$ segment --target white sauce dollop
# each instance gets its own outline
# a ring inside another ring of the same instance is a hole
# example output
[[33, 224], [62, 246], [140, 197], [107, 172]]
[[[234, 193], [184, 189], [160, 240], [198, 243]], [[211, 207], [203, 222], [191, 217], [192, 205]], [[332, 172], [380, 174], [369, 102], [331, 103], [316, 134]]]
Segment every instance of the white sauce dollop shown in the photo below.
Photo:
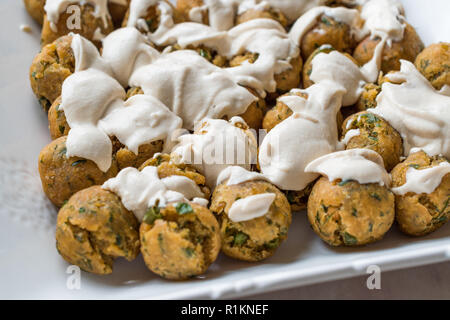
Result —
[[251, 131], [244, 131], [234, 125], [239, 122], [246, 124], [240, 117], [235, 117], [228, 121], [217, 119], [205, 119], [200, 123], [196, 133], [183, 135], [178, 138], [179, 144], [175, 146], [172, 152], [180, 162], [193, 165], [197, 170], [205, 176], [207, 185], [211, 188], [215, 187], [218, 177], [222, 170], [230, 166], [240, 166], [250, 171], [251, 165], [256, 162], [257, 152], [257, 143], [256, 138]]
[[[101, 18], [103, 23], [106, 28], [107, 26], [110, 15], [108, 8], [108, 0], [46, 0], [45, 2], [44, 9], [46, 13], [48, 21], [50, 22], [50, 26], [53, 31], [57, 33], [57, 24], [59, 20], [60, 14], [65, 12], [69, 6], [74, 4], [79, 5], [83, 5], [90, 4], [95, 7], [93, 13], [96, 18]], [[109, 0], [110, 2], [122, 5], [127, 6], [127, 0]]]
[[352, 129], [348, 131], [347, 132], [345, 136], [342, 140], [342, 144], [343, 143], [346, 145], [348, 145], [349, 142], [352, 138], [360, 135], [360, 129]]
[[237, 185], [246, 182], [252, 181], [263, 180], [267, 181], [266, 177], [260, 173], [247, 170], [245, 168], [238, 166], [229, 166], [220, 172], [219, 176], [218, 176], [216, 185], [223, 184], [226, 180], [226, 185], [230, 186], [231, 185]]
[[261, 171], [272, 183], [284, 190], [302, 190], [311, 182], [315, 180], [318, 174], [305, 172], [305, 167], [312, 161], [324, 155], [334, 152], [341, 147], [338, 138], [336, 115], [342, 104], [342, 98], [347, 91], [337, 83], [326, 80], [315, 84], [307, 89], [302, 91], [308, 94], [308, 100], [298, 96], [286, 96], [279, 99], [293, 111], [293, 115], [276, 126], [266, 135], [260, 147], [259, 160]]
[[162, 103], [153, 97], [141, 95], [135, 96], [125, 101], [125, 91], [116, 80], [105, 73], [93, 68], [74, 73], [65, 80], [63, 84], [61, 110], [63, 110], [70, 128], [66, 144], [68, 157], [77, 156], [94, 161], [102, 171], [106, 172], [111, 165], [112, 157], [112, 143], [109, 136], [116, 136], [128, 149], [137, 154], [139, 146], [157, 140], [164, 140], [164, 148], [167, 152], [172, 148], [171, 133], [181, 128], [182, 120], [165, 107]]
[[360, 184], [378, 183], [380, 185], [389, 187], [391, 180], [389, 175], [385, 170], [382, 157], [374, 151], [366, 149], [349, 149], [351, 150], [340, 151], [326, 155], [313, 161], [305, 168], [305, 172], [310, 172], [319, 173], [327, 177], [331, 182], [340, 179], [343, 181], [356, 181]]
[[162, 55], [151, 64], [141, 67], [132, 74], [129, 82], [131, 86], [141, 87], [144, 93], [155, 97], [160, 100], [171, 110], [183, 119], [183, 127], [190, 130], [194, 128], [195, 123], [206, 117], [211, 118], [222, 118], [226, 116], [230, 118], [234, 116], [243, 114], [251, 103], [257, 99], [253, 94], [243, 87], [236, 84], [228, 72], [210, 63], [195, 52], [188, 50], [182, 50]]
[[[263, 97], [269, 92], [275, 92], [276, 86], [275, 75], [292, 68], [290, 60], [299, 56], [299, 50], [297, 45], [291, 41], [284, 28], [276, 21], [269, 19], [258, 19], [249, 21], [234, 27], [227, 31], [218, 31], [212, 27], [197, 23], [190, 22], [175, 24], [171, 16], [172, 10], [168, 5], [155, 0], [137, 0], [139, 3], [143, 1], [147, 4], [157, 5], [162, 12], [160, 25], [154, 33], [148, 33], [147, 37], [158, 46], [168, 46], [176, 43], [184, 48], [190, 45], [197, 46], [202, 45], [215, 49], [220, 55], [230, 58], [248, 51], [258, 54], [258, 59], [252, 64], [246, 62], [239, 66], [227, 69], [236, 83], [253, 88]], [[143, 9], [147, 7], [143, 5], [136, 6], [132, 3], [130, 7], [130, 16], [139, 17], [143, 15]], [[129, 19], [127, 26], [132, 27], [138, 25], [138, 19]]]
[[377, 108], [367, 110], [380, 116], [384, 119], [399, 132], [403, 140], [404, 150], [406, 155], [422, 150], [431, 156], [440, 155], [450, 158], [450, 97], [441, 94], [433, 88], [426, 78], [424, 78], [411, 62], [401, 60], [401, 71], [386, 76], [395, 83], [385, 82], [382, 86], [382, 90], [377, 99]]
[[412, 167], [408, 168], [406, 175], [406, 183], [399, 187], [393, 188], [392, 189], [393, 192], [398, 195], [404, 195], [410, 192], [417, 194], [429, 194], [433, 192], [438, 188], [442, 181], [445, 176], [450, 173], [450, 164], [447, 162], [441, 162], [440, 164], [434, 167], [423, 169], [416, 169]]
[[327, 80], [335, 82], [342, 86], [346, 89], [346, 93], [343, 98], [342, 102], [343, 106], [350, 106], [355, 104], [358, 100], [363, 90], [363, 88], [366, 83], [366, 78], [359, 67], [350, 59], [343, 54], [337, 51], [332, 51], [328, 53], [320, 53], [316, 55], [312, 61], [312, 71], [310, 77], [310, 79], [316, 83]]
[[264, 193], [246, 197], [235, 201], [230, 208], [228, 212], [228, 216], [232, 222], [241, 222], [250, 220], [258, 218], [263, 216], [267, 214], [272, 204], [276, 197], [275, 193]]
[[189, 178], [182, 176], [172, 176], [160, 179], [157, 171], [157, 167], [149, 166], [140, 171], [131, 167], [121, 170], [117, 176], [106, 181], [101, 188], [114, 192], [120, 197], [123, 204], [127, 209], [133, 212], [140, 222], [149, 208], [156, 205], [160, 207], [164, 207], [171, 203], [178, 202], [187, 202], [196, 198], [196, 203], [205, 203], [197, 198], [204, 198], [204, 194], [196, 184]]

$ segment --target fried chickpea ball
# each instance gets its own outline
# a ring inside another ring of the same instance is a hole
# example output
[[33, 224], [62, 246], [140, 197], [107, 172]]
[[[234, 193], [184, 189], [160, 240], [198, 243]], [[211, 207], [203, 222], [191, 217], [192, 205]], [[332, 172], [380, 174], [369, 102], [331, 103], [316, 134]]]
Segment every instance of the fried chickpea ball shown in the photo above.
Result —
[[[400, 70], [400, 60], [403, 59], [413, 62], [418, 54], [423, 50], [424, 46], [422, 41], [412, 26], [407, 23], [404, 33], [404, 38], [400, 41], [393, 41], [390, 47], [387, 43], [384, 47], [382, 56], [381, 67], [382, 72], [386, 74], [390, 71], [395, 71]], [[361, 67], [372, 59], [376, 47], [381, 40], [379, 36], [372, 39], [369, 35], [368, 37], [358, 44], [353, 54], [353, 56]]]
[[74, 72], [75, 66], [75, 60], [72, 48], [71, 49], [72, 36], [64, 36], [55, 40], [54, 42], [44, 46], [39, 54], [35, 56], [31, 65], [29, 73], [29, 77], [32, 90], [38, 99], [41, 105], [46, 112], [57, 98], [61, 95], [61, 90], [63, 81]]
[[416, 57], [415, 64], [416, 68], [420, 71], [425, 78], [427, 78], [436, 90], [440, 90], [444, 85], [450, 86], [450, 43], [437, 43], [431, 45], [426, 48]]
[[[281, 94], [286, 92], [294, 88], [299, 87], [301, 80], [301, 73], [303, 66], [303, 59], [299, 56], [291, 59], [290, 63], [292, 68], [275, 75], [275, 80], [277, 84], [276, 91]], [[232, 58], [229, 62], [229, 67], [235, 67], [239, 66], [246, 61], [252, 64], [256, 62], [259, 56], [259, 53], [246, 52]]]
[[367, 83], [363, 88], [363, 90], [356, 104], [356, 108], [357, 112], [363, 111], [374, 108], [377, 106], [376, 98], [381, 91], [381, 85], [379, 85], [372, 83]]
[[[264, 117], [262, 127], [268, 132], [274, 128], [278, 124], [285, 120], [293, 114], [293, 112], [288, 106], [278, 99], [277, 100], [276, 105], [266, 113]], [[307, 93], [302, 92], [298, 91], [292, 91], [280, 96], [282, 97], [295, 95], [303, 98], [307, 100], [308, 96]]]
[[309, 196], [313, 187], [315, 183], [315, 181], [313, 181], [306, 186], [306, 188], [300, 191], [285, 191], [286, 196], [291, 206], [291, 211], [295, 212], [296, 211], [300, 211], [307, 208], [307, 204]]
[[[252, 94], [258, 97], [258, 99], [250, 104], [247, 109], [244, 113], [240, 115], [250, 128], [257, 130], [261, 128], [264, 115], [266, 111], [266, 105], [265, 100], [259, 97], [255, 91], [250, 88], [247, 88]], [[127, 99], [137, 94], [144, 94], [143, 90], [139, 87], [131, 87], [127, 92]]]
[[116, 157], [118, 165], [120, 170], [127, 167], [133, 167], [137, 168], [141, 166], [141, 165], [155, 154], [161, 152], [163, 148], [163, 140], [158, 140], [139, 146], [137, 155], [131, 151], [123, 145], [116, 153]]
[[[417, 194], [413, 192], [409, 192], [404, 195], [396, 195], [396, 220], [402, 232], [412, 236], [422, 236], [430, 233], [438, 229], [450, 219], [450, 174], [446, 174], [443, 178], [439, 186], [430, 194]], [[430, 157], [425, 152], [421, 151], [410, 155], [404, 162], [397, 165], [391, 173], [393, 182], [393, 187], [400, 187], [406, 183], [406, 172], [411, 168], [421, 170], [437, 166], [443, 162], [448, 162], [448, 160], [441, 156]]]
[[[200, 7], [204, 5], [204, 4], [203, 0], [177, 0], [176, 4], [176, 8], [177, 10], [180, 14], [186, 21], [190, 21], [190, 11], [194, 8]], [[208, 25], [209, 25], [209, 17], [208, 12], [204, 11], [202, 13], [202, 23]]]
[[116, 176], [118, 172], [117, 161], [113, 158], [111, 166], [107, 172], [102, 172], [93, 161], [77, 157], [73, 157], [67, 158], [66, 153], [67, 152], [66, 145], [67, 136], [63, 136], [53, 141], [42, 149], [40, 153], [38, 167], [43, 189], [45, 193], [52, 203], [58, 207], [60, 207], [76, 192], [94, 185], [100, 185], [110, 178]]
[[103, 189], [99, 186], [93, 186], [74, 194], [64, 206], [59, 210], [56, 229], [56, 246], [59, 253], [68, 263], [76, 265], [85, 271], [102, 275], [112, 273], [114, 258], [122, 257], [130, 261], [135, 259], [139, 252], [138, 222], [134, 215], [123, 206], [119, 197], [113, 193]]
[[120, 28], [121, 26], [127, 11], [128, 11], [129, 5], [131, 0], [127, 0], [127, 5], [124, 5], [110, 1], [108, 1], [108, 10], [111, 16], [112, 21], [115, 28]]
[[46, 15], [44, 16], [43, 25], [41, 36], [41, 45], [44, 46], [54, 41], [58, 38], [73, 32], [81, 35], [87, 39], [92, 41], [99, 48], [102, 42], [95, 39], [94, 40], [96, 32], [100, 31], [102, 35], [107, 35], [114, 30], [113, 24], [111, 17], [107, 17], [107, 21], [106, 25], [101, 17], [96, 17], [95, 8], [91, 4], [88, 3], [84, 4], [80, 4], [79, 6], [81, 10], [80, 17], [80, 28], [69, 29], [67, 21], [72, 21], [73, 12], [71, 13], [64, 12], [60, 14], [58, 22], [56, 24], [56, 31], [52, 30], [51, 24]]
[[190, 45], [186, 46], [188, 47], [183, 48], [177, 44], [176, 44], [172, 46], [172, 50], [176, 51], [179, 50], [191, 50], [195, 51], [201, 56], [207, 60], [211, 63], [221, 68], [226, 67], [228, 62], [226, 57], [219, 55], [216, 50], [207, 47], [203, 45], [197, 46], [197, 47]]
[[[146, 23], [144, 24], [138, 24], [134, 26], [143, 34], [155, 32], [158, 28], [160, 24], [161, 20], [161, 12], [157, 4], [149, 6], [144, 16], [139, 17]], [[182, 14], [169, 2], [164, 0], [162, 0], [172, 8], [172, 13], [173, 13], [172, 17], [175, 24], [180, 23], [184, 21]], [[128, 22], [130, 13], [130, 10], [128, 9], [125, 15], [122, 23], [122, 27], [127, 27]]]
[[355, 181], [342, 181], [338, 180], [331, 182], [325, 177], [321, 177], [314, 186], [308, 201], [308, 219], [313, 229], [320, 238], [331, 246], [358, 246], [367, 244], [381, 239], [390, 228], [394, 220], [395, 212], [394, 195], [384, 186], [377, 184], [360, 184]]
[[207, 269], [216, 259], [220, 250], [221, 241], [219, 231], [219, 224], [209, 209], [194, 203], [169, 204], [165, 208], [151, 207], [146, 214], [140, 227], [141, 250], [146, 266], [153, 272], [164, 278], [174, 280], [182, 280], [205, 273]]
[[60, 109], [61, 101], [61, 97], [58, 97], [51, 106], [48, 111], [48, 115], [49, 129], [52, 140], [54, 140], [60, 137], [67, 135], [70, 129], [70, 127], [67, 121], [63, 110]]
[[[307, 88], [314, 84], [314, 83], [310, 78], [313, 69], [312, 64], [313, 59], [320, 53], [328, 54], [329, 53], [333, 51], [337, 51], [332, 46], [328, 45], [322, 45], [322, 46], [316, 49], [308, 58], [304, 65], [303, 70], [303, 84], [304, 88]], [[357, 61], [349, 54], [344, 52], [343, 54], [357, 65], [358, 65]]]
[[[277, 100], [276, 105], [266, 113], [264, 117], [262, 127], [268, 132], [274, 128], [278, 124], [285, 120], [293, 114], [293, 112], [288, 106], [278, 99]], [[287, 96], [296, 95], [305, 99], [309, 98], [308, 97], [307, 93], [298, 91], [292, 91], [285, 94], [281, 97]], [[339, 132], [343, 121], [343, 117], [341, 112], [337, 112], [337, 121]]]
[[[287, 234], [291, 221], [291, 209], [288, 201], [283, 193], [270, 183], [263, 181], [250, 181], [235, 185], [230, 185], [222, 184], [216, 187], [211, 200], [210, 210], [217, 215], [220, 223], [220, 231], [222, 239], [222, 251], [229, 256], [241, 260], [252, 262], [260, 261], [273, 255], [282, 242], [287, 238]], [[249, 196], [273, 192], [276, 196], [266, 215], [251, 220], [239, 222], [233, 222], [228, 216], [228, 212], [235, 201]]]
[[403, 153], [403, 142], [399, 133], [386, 121], [379, 116], [366, 111], [363, 111], [352, 115], [345, 120], [342, 126], [343, 136], [345, 136], [351, 130], [359, 130], [359, 134], [350, 138], [346, 144], [346, 149], [369, 149], [378, 153], [383, 159], [385, 168], [389, 172], [398, 164]]
[[24, 4], [27, 11], [32, 18], [37, 22], [42, 25], [45, 13], [44, 9], [45, 1], [46, 0], [23, 0]]
[[143, 163], [138, 169], [142, 171], [145, 167], [149, 166], [153, 166], [157, 167], [158, 172], [158, 176], [162, 179], [170, 176], [177, 175], [186, 177], [190, 179], [196, 183], [204, 194], [205, 195], [204, 199], [209, 199], [211, 193], [209, 189], [206, 185], [206, 181], [205, 177], [201, 174], [194, 168], [192, 166], [184, 164], [179, 161], [175, 161], [169, 154], [155, 154], [154, 156]]
[[270, 7], [263, 10], [254, 9], [250, 9], [244, 12], [236, 17], [236, 25], [252, 20], [257, 19], [270, 19], [274, 20], [278, 22], [286, 29], [289, 24], [287, 17], [279, 10], [275, 8]]
[[[120, 170], [127, 167], [133, 167], [137, 168], [156, 153], [161, 152], [163, 148], [163, 141], [161, 140], [153, 141], [138, 147], [138, 155], [131, 151], [115, 137], [111, 137], [113, 145], [113, 152], [117, 161], [118, 166]], [[69, 135], [70, 127], [65, 116], [64, 111], [59, 109], [61, 102], [60, 96], [52, 105], [48, 112], [49, 130], [53, 140], [63, 136]]]
[[337, 21], [332, 18], [322, 14], [317, 23], [303, 36], [301, 43], [301, 51], [303, 59], [305, 60], [318, 48], [327, 44], [331, 46], [340, 52], [352, 54], [353, 51], [357, 44], [357, 43], [349, 25], [342, 22]]

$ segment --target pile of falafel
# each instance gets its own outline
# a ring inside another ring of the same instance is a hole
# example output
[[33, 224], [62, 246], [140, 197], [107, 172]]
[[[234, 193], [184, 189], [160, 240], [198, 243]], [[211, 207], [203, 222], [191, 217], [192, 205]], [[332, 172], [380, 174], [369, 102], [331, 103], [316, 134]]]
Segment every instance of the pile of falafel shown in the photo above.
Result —
[[[44, 10], [45, 0], [24, 0], [26, 8], [32, 17], [42, 24], [42, 49], [33, 60], [30, 70], [30, 80], [32, 89], [48, 117], [50, 135], [53, 141], [43, 148], [39, 156], [39, 171], [44, 192], [59, 210], [56, 229], [56, 248], [64, 259], [88, 272], [107, 275], [112, 272], [115, 259], [121, 257], [131, 261], [141, 253], [148, 268], [161, 277], [174, 280], [186, 279], [203, 274], [216, 259], [221, 251], [231, 258], [252, 262], [262, 261], [273, 255], [287, 236], [292, 218], [292, 212], [307, 209], [307, 217], [315, 233], [330, 246], [362, 246], [381, 239], [396, 221], [401, 231], [410, 236], [424, 236], [438, 229], [450, 219], [450, 174], [445, 175], [438, 187], [430, 194], [407, 193], [403, 195], [396, 195], [386, 186], [338, 180], [331, 181], [326, 177], [320, 177], [301, 191], [280, 190], [269, 182], [261, 180], [249, 181], [234, 185], [220, 184], [212, 190], [205, 183], [205, 177], [192, 166], [175, 162], [169, 154], [160, 154], [163, 142], [157, 141], [140, 147], [138, 154], [133, 154], [113, 136], [113, 162], [108, 172], [102, 172], [93, 161], [77, 157], [67, 157], [66, 141], [70, 127], [60, 107], [62, 85], [65, 79], [75, 72], [75, 59], [71, 46], [71, 37], [62, 14], [56, 33], [51, 27]], [[403, 39], [384, 48], [378, 82], [366, 84], [356, 105], [341, 110], [337, 115], [338, 131], [343, 138], [349, 130], [359, 129], [360, 134], [348, 140], [345, 149], [371, 149], [383, 158], [385, 168], [392, 176], [392, 188], [405, 184], [407, 170], [412, 167], [418, 170], [434, 167], [449, 160], [441, 156], [430, 156], [421, 150], [403, 159], [403, 143], [400, 135], [386, 120], [366, 110], [376, 107], [376, 100], [388, 73], [400, 70], [400, 59], [411, 61], [437, 91], [450, 84], [450, 43], [437, 43], [425, 48], [413, 27], [407, 23]], [[310, 78], [313, 58], [319, 53], [328, 53], [336, 50], [348, 56], [356, 65], [361, 66], [370, 60], [380, 39], [369, 37], [358, 43], [347, 25], [324, 15], [304, 36], [301, 45], [301, 54], [288, 74], [277, 75], [277, 90], [260, 99], [242, 116], [250, 128], [270, 130], [293, 114], [292, 110], [278, 99], [294, 88], [306, 88], [314, 84]], [[119, 196], [100, 187], [104, 182], [114, 177], [124, 168], [134, 167], [140, 170], [148, 166], [156, 166], [160, 178], [176, 175], [186, 176], [197, 184], [210, 201], [209, 208], [195, 203], [175, 203], [162, 207], [149, 207], [141, 223], [123, 204]], [[82, 29], [75, 31], [101, 47], [101, 42], [94, 40], [94, 32], [99, 27], [104, 35], [126, 24], [129, 8], [113, 3], [109, 5], [110, 19], [106, 26], [93, 12], [95, 7], [80, 0]], [[273, 193], [277, 196], [265, 216], [246, 221], [234, 222], [227, 215], [233, 203], [239, 199], [263, 193]], [[219, 67], [239, 65], [259, 58], [253, 54], [246, 53], [229, 61], [210, 48], [202, 46], [189, 48]], [[236, 17], [236, 24], [259, 18], [274, 19], [289, 31], [288, 19], [276, 7], [271, 9], [250, 11]], [[188, 21], [190, 9], [203, 4], [202, 0], [178, 0], [174, 17], [177, 22]], [[149, 8], [145, 19], [151, 32], [158, 27], [160, 11], [154, 6]], [[329, 5], [353, 7], [352, 1], [330, 1]], [[129, 88], [128, 96], [139, 94], [139, 88]]]

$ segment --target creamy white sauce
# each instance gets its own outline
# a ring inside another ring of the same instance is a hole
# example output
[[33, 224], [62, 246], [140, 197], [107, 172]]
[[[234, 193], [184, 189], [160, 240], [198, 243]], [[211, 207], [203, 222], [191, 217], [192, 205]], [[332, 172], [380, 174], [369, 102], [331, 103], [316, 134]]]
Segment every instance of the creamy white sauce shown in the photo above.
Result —
[[450, 97], [441, 94], [433, 88], [426, 78], [424, 78], [411, 62], [401, 60], [401, 70], [397, 73], [386, 75], [390, 80], [397, 83], [384, 82], [381, 92], [377, 97], [377, 108], [367, 110], [379, 115], [398, 131], [402, 137], [405, 155], [422, 150], [431, 156], [440, 155], [450, 158]]
[[[101, 18], [105, 28], [107, 27], [110, 16], [108, 8], [108, 0], [46, 0], [44, 7], [51, 29], [55, 32], [57, 32], [57, 24], [59, 20], [60, 14], [64, 13], [70, 5], [82, 5], [91, 4], [94, 8], [94, 16], [97, 18]], [[123, 3], [123, 1], [118, 1]], [[125, 5], [127, 5], [125, 1]]]
[[29, 25], [25, 24], [21, 24], [19, 27], [21, 31], [26, 33], [30, 33], [32, 32], [32, 28]]
[[359, 41], [367, 34], [366, 30], [361, 29], [361, 17], [359, 11], [355, 9], [350, 9], [343, 7], [339, 7], [333, 8], [325, 6], [321, 6], [312, 8], [299, 18], [292, 27], [289, 33], [290, 38], [296, 43], [300, 45], [305, 34], [314, 27], [320, 17], [323, 15], [330, 17], [339, 22], [345, 23], [350, 27], [352, 32]]
[[171, 134], [181, 127], [182, 120], [165, 107], [162, 103], [153, 97], [141, 95], [135, 96], [125, 101], [125, 91], [116, 80], [105, 73], [93, 68], [77, 72], [70, 76], [64, 81], [62, 91], [62, 101], [60, 109], [64, 111], [67, 121], [71, 128], [69, 132], [66, 144], [68, 157], [77, 156], [94, 161], [102, 171], [106, 172], [111, 165], [112, 157], [112, 144], [109, 136], [116, 136], [128, 149], [137, 154], [139, 146], [157, 140], [164, 140], [164, 148], [167, 153], [172, 147]]
[[392, 189], [393, 192], [398, 195], [404, 195], [410, 192], [417, 194], [429, 194], [433, 192], [438, 188], [441, 183], [443, 178], [448, 174], [450, 174], [450, 164], [447, 162], [442, 162], [438, 165], [430, 168], [422, 169], [416, 169], [412, 167], [408, 168], [406, 175], [406, 183], [399, 187], [393, 188]]
[[157, 167], [149, 166], [140, 171], [132, 167], [121, 170], [117, 176], [106, 181], [101, 188], [114, 192], [120, 197], [123, 204], [127, 209], [133, 212], [140, 222], [150, 207], [155, 206], [164, 207], [171, 203], [178, 202], [188, 202], [195, 199], [197, 203], [205, 203], [197, 198], [204, 198], [204, 195], [198, 186], [189, 178], [182, 176], [172, 176], [160, 179], [157, 171]]
[[335, 8], [331, 8], [324, 6], [312, 8], [296, 21], [289, 33], [292, 40], [299, 45], [301, 44], [303, 37], [316, 23], [319, 17], [323, 15], [331, 17], [337, 21], [343, 22], [350, 26], [351, 31], [358, 42], [368, 35], [372, 37], [380, 37], [381, 39], [374, 52], [372, 59], [365, 65], [361, 69], [365, 79], [368, 82], [376, 82], [379, 73], [383, 51], [386, 44], [391, 45], [392, 41], [402, 41], [404, 34], [404, 30], [406, 26], [403, 7], [398, 0], [373, 0], [371, 1], [361, 1], [362, 8], [360, 13], [357, 9], [350, 9], [339, 7]]
[[246, 197], [241, 199], [236, 200], [231, 206], [228, 212], [228, 216], [232, 222], [240, 222], [247, 221], [261, 217], [267, 214], [272, 204], [276, 197], [275, 193], [264, 193]]
[[[233, 81], [241, 85], [253, 88], [263, 97], [269, 92], [274, 92], [276, 88], [275, 75], [292, 68], [289, 61], [299, 55], [299, 50], [296, 44], [292, 42], [283, 27], [276, 21], [269, 19], [258, 19], [249, 21], [225, 31], [219, 31], [203, 24], [190, 22], [175, 24], [171, 16], [171, 8], [166, 4], [158, 3], [161, 12], [161, 22], [156, 32], [147, 34], [148, 39], [159, 46], [168, 46], [176, 43], [185, 49], [188, 45], [197, 46], [203, 45], [215, 49], [219, 54], [230, 59], [235, 56], [247, 52], [258, 53], [258, 59], [252, 64], [246, 62], [239, 66], [227, 69], [228, 73], [233, 77]], [[136, 11], [133, 16], [140, 17], [145, 6], [135, 6], [133, 2], [130, 7], [130, 17], [132, 9]], [[138, 18], [128, 20], [128, 27], [137, 26]], [[159, 2], [154, 0], [134, 0], [140, 3], [154, 4]]]
[[230, 166], [221, 171], [217, 179], [216, 185], [223, 184], [225, 181], [227, 186], [233, 185], [237, 185], [245, 182], [263, 180], [267, 180], [265, 176], [258, 172], [250, 171], [242, 167], [238, 166]]
[[120, 82], [122, 86], [127, 87], [132, 73], [142, 67], [150, 64], [154, 61], [159, 58], [160, 54], [158, 51], [150, 46], [147, 39], [135, 28], [128, 27], [126, 28], [121, 28], [111, 33], [104, 39], [103, 44], [102, 57], [110, 64], [115, 78]]
[[151, 64], [141, 67], [132, 74], [129, 84], [136, 87], [141, 87], [144, 93], [155, 97], [160, 100], [171, 110], [183, 119], [183, 127], [190, 130], [194, 128], [195, 123], [206, 117], [213, 118], [231, 117], [245, 113], [249, 105], [257, 98], [246, 89], [236, 84], [228, 72], [210, 63], [195, 52], [188, 50], [182, 50], [162, 55]]
[[200, 23], [202, 22], [202, 15], [208, 13], [209, 22], [212, 27], [217, 30], [227, 30], [233, 27], [236, 16], [244, 13], [249, 10], [265, 10], [271, 8], [278, 9], [285, 15], [288, 20], [288, 23], [292, 23], [308, 10], [316, 6], [324, 4], [326, 0], [203, 0], [203, 6], [192, 8], [189, 13], [189, 17], [192, 21]]
[[183, 135], [178, 138], [179, 144], [174, 147], [172, 154], [176, 158], [182, 163], [193, 165], [197, 170], [205, 176], [207, 185], [211, 188], [215, 187], [218, 177], [222, 170], [230, 166], [240, 166], [250, 171], [251, 165], [256, 162], [257, 152], [257, 143], [256, 138], [251, 131], [244, 131], [234, 125], [239, 122], [245, 123], [241, 118], [235, 117], [228, 121], [216, 119], [206, 119], [201, 122], [193, 134], [187, 134]]
[[342, 141], [346, 146], [352, 138], [360, 135], [360, 129], [350, 129], [352, 130], [348, 130], [345, 136]]
[[366, 78], [359, 68], [353, 61], [343, 54], [337, 51], [332, 51], [329, 53], [320, 53], [316, 55], [312, 61], [312, 71], [310, 77], [310, 79], [316, 83], [327, 80], [338, 83], [346, 89], [346, 93], [343, 98], [343, 106], [351, 106], [357, 102], [361, 94], [366, 83]]
[[309, 163], [305, 169], [305, 172], [319, 173], [322, 175], [327, 177], [331, 182], [340, 179], [343, 181], [356, 181], [360, 184], [378, 183], [380, 185], [389, 187], [390, 183], [390, 176], [385, 170], [382, 157], [374, 151], [366, 149], [352, 149], [350, 150], [340, 151], [323, 156]]
[[308, 93], [308, 100], [295, 95], [282, 97], [278, 99], [294, 111], [293, 115], [276, 126], [266, 135], [260, 147], [259, 160], [261, 171], [272, 183], [282, 189], [300, 191], [317, 178], [318, 174], [303, 171], [310, 161], [333, 152], [342, 147], [338, 141], [338, 135], [336, 117], [338, 111], [342, 105], [342, 98], [347, 91], [337, 83], [326, 80], [315, 84], [302, 92]]

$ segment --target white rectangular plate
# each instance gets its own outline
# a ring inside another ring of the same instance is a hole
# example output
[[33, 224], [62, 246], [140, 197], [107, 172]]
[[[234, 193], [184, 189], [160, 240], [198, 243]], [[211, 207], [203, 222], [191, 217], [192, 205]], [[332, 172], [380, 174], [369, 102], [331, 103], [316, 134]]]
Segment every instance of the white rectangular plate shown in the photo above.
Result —
[[[69, 275], [65, 272], [68, 265], [57, 255], [54, 239], [54, 227], [56, 212], [43, 195], [37, 171], [37, 160], [40, 149], [50, 142], [46, 117], [29, 88], [28, 69], [33, 57], [39, 50], [39, 28], [27, 15], [21, 2], [16, 0], [2, 0], [0, 4], [0, 41], [0, 68], [2, 76], [0, 80], [0, 292], [0, 299], [37, 298], [84, 299], [89, 298], [124, 299], [145, 298], [230, 298], [364, 274], [368, 265], [378, 264], [383, 271], [435, 263], [450, 259], [450, 223], [431, 235], [416, 240], [400, 234], [395, 226], [381, 242], [362, 248], [354, 249], [345, 248], [333, 249], [326, 245], [311, 231], [304, 212], [296, 213], [289, 237], [274, 256], [263, 263], [253, 264], [235, 261], [223, 256], [210, 268], [204, 277], [184, 282], [171, 282], [162, 280], [147, 270], [141, 258], [131, 263], [121, 260], [116, 263], [114, 273], [104, 277], [82, 273], [81, 290], [68, 290], [66, 284]], [[450, 10], [449, 0], [420, 1], [404, 0], [408, 21], [416, 27], [426, 44], [441, 41], [450, 41], [450, 21], [446, 15]], [[21, 32], [19, 26], [24, 23], [33, 26], [32, 34]]]

